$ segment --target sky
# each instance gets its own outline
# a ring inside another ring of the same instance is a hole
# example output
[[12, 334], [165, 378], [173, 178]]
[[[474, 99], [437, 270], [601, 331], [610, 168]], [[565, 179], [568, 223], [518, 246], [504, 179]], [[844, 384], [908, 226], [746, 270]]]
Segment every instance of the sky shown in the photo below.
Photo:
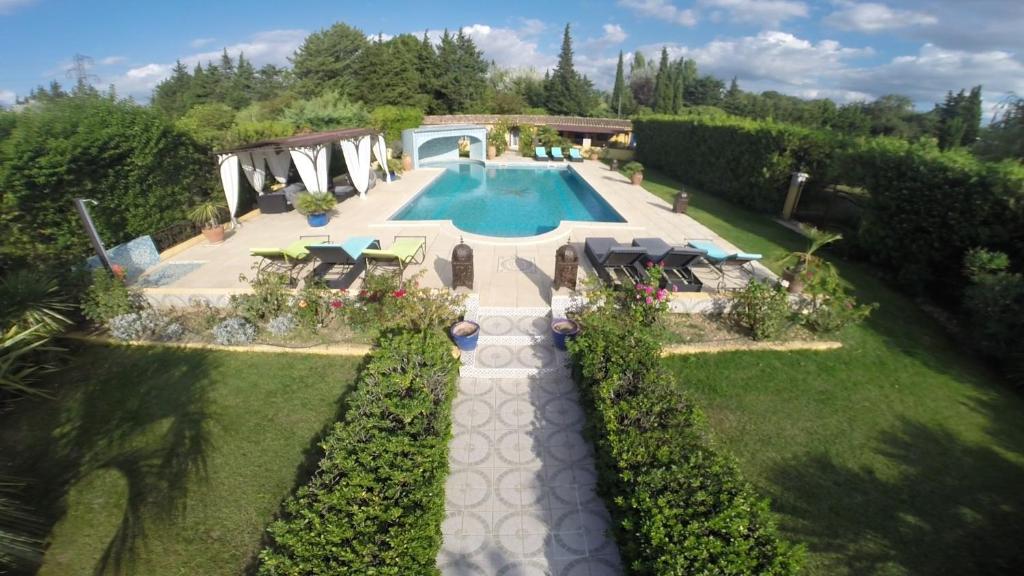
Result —
[[198, 1], [0, 0], [0, 104], [8, 106], [35, 86], [55, 80], [71, 85], [67, 71], [77, 53], [91, 57], [90, 78], [100, 88], [114, 83], [118, 94], [145, 102], [178, 58], [189, 65], [217, 58], [224, 47], [233, 55], [242, 52], [256, 64], [285, 64], [306, 35], [341, 20], [373, 36], [464, 29], [490, 59], [503, 66], [544, 70], [555, 64], [565, 23], [572, 26], [576, 66], [601, 88], [610, 89], [619, 50], [629, 58], [638, 50], [655, 59], [663, 46], [674, 56], [693, 58], [701, 71], [727, 80], [736, 76], [742, 89], [754, 91], [772, 90], [803, 97], [828, 97], [842, 103], [896, 93], [909, 96], [920, 110], [928, 110], [949, 91], [982, 84], [987, 113], [1011, 94], [1024, 95], [1024, 0], [883, 0], [876, 2], [845, 0], [606, 0], [428, 2], [391, 0], [387, 2], [307, 0], [301, 2], [209, 0]]

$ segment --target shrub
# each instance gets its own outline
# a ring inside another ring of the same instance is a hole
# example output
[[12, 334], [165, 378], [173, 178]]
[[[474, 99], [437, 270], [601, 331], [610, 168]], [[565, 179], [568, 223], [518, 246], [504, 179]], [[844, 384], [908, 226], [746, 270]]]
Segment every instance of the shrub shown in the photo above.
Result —
[[153, 339], [161, 335], [165, 324], [165, 319], [157, 312], [151, 309], [147, 309], [123, 314], [111, 318], [106, 324], [107, 329], [114, 338], [125, 341], [137, 341]]
[[624, 175], [630, 178], [637, 173], [643, 173], [644, 169], [643, 165], [640, 163], [635, 161], [631, 161], [624, 165], [621, 170]]
[[127, 286], [122, 277], [116, 276], [102, 268], [96, 268], [92, 274], [92, 281], [85, 294], [81, 303], [83, 314], [89, 319], [98, 324], [105, 324], [115, 317], [139, 311], [144, 307], [144, 298], [138, 291]]
[[522, 156], [533, 157], [537, 145], [536, 134], [537, 128], [532, 125], [519, 125], [519, 151]]
[[55, 280], [47, 274], [33, 270], [21, 270], [8, 273], [0, 281], [0, 402], [6, 400], [6, 395], [43, 395], [34, 385], [40, 376], [57, 369], [59, 357], [62, 350], [51, 345], [52, 338], [65, 330], [72, 323], [66, 314], [73, 308], [61, 293]]
[[384, 105], [374, 109], [370, 116], [372, 125], [375, 129], [384, 132], [385, 140], [388, 144], [401, 140], [401, 132], [405, 129], [418, 127], [422, 124], [423, 114], [422, 110], [413, 107], [403, 106]]
[[965, 268], [971, 282], [965, 289], [963, 304], [963, 316], [969, 340], [977, 351], [992, 359], [1003, 362], [1010, 360], [1013, 355], [1024, 350], [1019, 344], [1021, 334], [1024, 330], [1024, 275], [1008, 271], [1010, 261], [1005, 254], [981, 249], [971, 249], [965, 258]]
[[444, 330], [457, 318], [465, 299], [463, 295], [456, 295], [446, 290], [436, 290], [420, 287], [418, 279], [422, 276], [422, 272], [402, 284], [394, 275], [380, 274], [370, 275], [365, 278], [363, 287], [354, 302], [346, 307], [349, 322], [358, 329], [369, 332], [386, 333], [393, 330], [408, 328], [415, 330]]
[[337, 201], [334, 195], [326, 192], [318, 193], [302, 192], [296, 197], [295, 206], [296, 210], [303, 215], [328, 213], [332, 211], [336, 205]]
[[344, 421], [335, 424], [320, 445], [324, 454], [312, 479], [285, 503], [282, 515], [268, 530], [271, 542], [260, 554], [260, 576], [331, 574], [425, 575], [437, 574], [436, 557], [441, 544], [440, 525], [444, 517], [444, 485], [448, 471], [448, 443], [451, 425], [451, 405], [459, 363], [450, 355], [450, 342], [436, 330], [385, 337], [373, 352], [349, 400]]
[[745, 288], [735, 294], [729, 314], [733, 322], [749, 331], [755, 340], [768, 340], [780, 336], [790, 323], [792, 315], [787, 294], [784, 288], [777, 284], [772, 285], [752, 279]]
[[228, 346], [251, 344], [256, 339], [256, 327], [244, 318], [240, 317], [231, 317], [219, 323], [213, 330], [214, 341], [218, 344]]
[[803, 552], [778, 538], [767, 505], [740, 476], [732, 460], [713, 449], [706, 439], [702, 415], [659, 363], [661, 344], [645, 315], [631, 309], [640, 304], [635, 299], [600, 297], [580, 314], [581, 334], [568, 344], [574, 373], [593, 430], [601, 488], [614, 518], [617, 544], [631, 573], [649, 575], [704, 574], [796, 574]]
[[257, 272], [251, 280], [241, 274], [240, 281], [249, 283], [252, 292], [232, 295], [230, 299], [230, 307], [238, 315], [246, 319], [253, 324], [260, 324], [285, 312], [288, 308], [291, 297], [287, 289], [290, 281], [287, 275], [273, 272]]
[[836, 332], [849, 325], [858, 323], [866, 319], [878, 304], [857, 305], [855, 297], [847, 294], [835, 270], [829, 266], [819, 266], [806, 283], [804, 290], [805, 299], [803, 303], [801, 321], [805, 326], [817, 332], [829, 333]]
[[328, 92], [312, 98], [297, 100], [289, 105], [283, 112], [284, 120], [299, 130], [321, 131], [360, 127], [364, 127], [370, 123], [370, 116], [361, 103], [350, 101], [338, 92]]
[[309, 329], [316, 330], [328, 324], [333, 319], [334, 311], [339, 308], [338, 303], [342, 302], [341, 296], [327, 287], [323, 280], [312, 280], [307, 282], [294, 299], [294, 316], [300, 324]]
[[283, 314], [273, 318], [268, 322], [266, 327], [267, 331], [276, 336], [282, 336], [291, 332], [295, 329], [297, 324], [293, 315], [289, 313], [290, 314]]

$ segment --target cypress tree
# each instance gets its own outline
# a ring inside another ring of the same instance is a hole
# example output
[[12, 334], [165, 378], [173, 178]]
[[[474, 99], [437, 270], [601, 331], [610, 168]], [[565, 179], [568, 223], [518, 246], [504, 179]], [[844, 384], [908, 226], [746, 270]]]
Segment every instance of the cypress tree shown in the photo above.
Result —
[[569, 23], [564, 29], [563, 40], [558, 63], [546, 82], [546, 107], [550, 113], [569, 115], [585, 115], [589, 111], [591, 83], [575, 71], [573, 61], [572, 42]]
[[672, 81], [667, 48], [663, 47], [661, 58], [655, 80], [654, 98], [653, 107], [655, 112], [662, 113], [672, 113]]
[[624, 68], [623, 53], [620, 49], [615, 78], [610, 104], [616, 111], [617, 116], [621, 116], [625, 89]]

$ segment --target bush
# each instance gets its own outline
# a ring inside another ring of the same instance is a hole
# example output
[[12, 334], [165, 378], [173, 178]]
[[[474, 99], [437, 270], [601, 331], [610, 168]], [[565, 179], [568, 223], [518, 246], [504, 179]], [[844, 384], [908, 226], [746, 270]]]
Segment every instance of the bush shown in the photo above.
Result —
[[622, 172], [627, 178], [631, 178], [634, 174], [639, 173], [643, 174], [644, 168], [641, 163], [635, 161], [631, 161], [624, 165], [621, 170]]
[[418, 127], [422, 124], [423, 114], [422, 110], [413, 107], [403, 106], [384, 105], [374, 109], [370, 116], [372, 127], [384, 133], [386, 142], [390, 144], [401, 140], [401, 132], [405, 129]]
[[294, 299], [294, 315], [300, 324], [311, 330], [316, 330], [330, 323], [336, 309], [340, 309], [343, 302], [342, 297], [327, 287], [326, 283], [321, 280], [312, 280], [307, 282]]
[[283, 314], [273, 318], [266, 324], [267, 331], [276, 336], [284, 336], [291, 332], [295, 329], [297, 324], [295, 318], [292, 314]]
[[162, 333], [165, 322], [164, 318], [154, 310], [148, 309], [140, 311], [122, 314], [112, 318], [105, 324], [112, 337], [124, 341], [137, 341], [153, 339]]
[[529, 157], [533, 157], [537, 145], [535, 137], [537, 129], [532, 125], [519, 125], [519, 151], [522, 156]]
[[12, 269], [26, 263], [55, 270], [78, 264], [93, 252], [90, 244], [71, 208], [73, 197], [97, 199], [98, 205], [89, 207], [101, 237], [107, 245], [116, 245], [183, 220], [194, 195], [212, 190], [214, 172], [204, 148], [171, 124], [159, 111], [129, 102], [89, 96], [73, 96], [35, 105], [16, 115], [16, 126], [0, 145], [0, 179], [4, 186], [0, 207], [0, 268]]
[[430, 330], [444, 331], [457, 318], [465, 298], [445, 290], [436, 290], [420, 287], [418, 279], [422, 276], [422, 272], [402, 284], [396, 276], [384, 274], [369, 275], [364, 280], [363, 288], [353, 303], [346, 307], [348, 320], [356, 328], [367, 332], [386, 333], [397, 329]]
[[750, 331], [754, 340], [769, 340], [780, 336], [790, 324], [792, 316], [787, 293], [781, 285], [776, 284], [772, 285], [752, 279], [745, 288], [735, 294], [729, 314], [730, 318], [739, 326]]
[[437, 575], [436, 557], [441, 545], [440, 525], [444, 517], [444, 486], [448, 471], [448, 444], [451, 426], [451, 405], [459, 363], [450, 354], [450, 342], [436, 330], [385, 337], [373, 352], [349, 400], [345, 420], [335, 424], [320, 445], [324, 454], [312, 479], [285, 503], [283, 514], [268, 530], [271, 542], [260, 554], [259, 575], [266, 576], [322, 574]]
[[60, 293], [57, 282], [47, 274], [32, 270], [21, 270], [8, 273], [0, 281], [0, 402], [6, 400], [8, 395], [40, 395], [44, 393], [34, 386], [40, 376], [57, 369], [58, 354], [63, 351], [50, 345], [53, 338], [65, 330], [72, 323], [66, 315], [72, 308], [64, 295]]
[[817, 266], [805, 285], [804, 292], [805, 298], [802, 309], [801, 322], [807, 327], [817, 332], [828, 333], [836, 332], [849, 325], [861, 322], [876, 308], [878, 304], [857, 305], [856, 299], [845, 292], [838, 275], [832, 266]]
[[1024, 275], [1007, 271], [1010, 262], [1005, 254], [979, 249], [972, 249], [965, 258], [965, 270], [971, 281], [965, 290], [963, 304], [963, 317], [967, 332], [968, 340], [976, 350], [989, 358], [1006, 363], [1016, 354], [1024, 353], [1024, 348], [1019, 343], [1024, 332]]
[[338, 92], [328, 92], [314, 98], [297, 100], [284, 109], [283, 119], [300, 131], [321, 131], [363, 127], [367, 126], [370, 122], [370, 116], [361, 103], [349, 101]]
[[615, 520], [617, 544], [631, 573], [649, 575], [706, 574], [796, 574], [803, 552], [779, 539], [767, 505], [740, 476], [733, 461], [715, 451], [706, 440], [702, 415], [660, 365], [661, 344], [645, 315], [631, 310], [640, 303], [630, 298], [600, 298], [578, 317], [583, 330], [569, 345], [573, 369], [593, 431], [598, 463], [600, 487]]
[[216, 343], [224, 346], [245, 345], [254, 342], [256, 337], [256, 327], [244, 318], [238, 317], [232, 317], [223, 321], [213, 328], [213, 336]]
[[300, 192], [296, 198], [295, 205], [295, 210], [304, 215], [329, 213], [333, 210], [337, 203], [335, 196], [331, 193], [325, 192], [316, 193], [306, 192]]
[[248, 293], [232, 295], [230, 299], [230, 308], [238, 315], [244, 318], [253, 324], [260, 324], [287, 311], [291, 297], [288, 291], [290, 280], [287, 275], [278, 273], [257, 271], [251, 281], [243, 275], [239, 277], [241, 282], [248, 282], [252, 291]]
[[85, 294], [81, 303], [83, 314], [89, 319], [98, 324], [106, 324], [115, 317], [139, 311], [144, 307], [144, 297], [136, 290], [128, 287], [121, 276], [116, 276], [103, 268], [96, 268], [92, 274], [92, 281]]

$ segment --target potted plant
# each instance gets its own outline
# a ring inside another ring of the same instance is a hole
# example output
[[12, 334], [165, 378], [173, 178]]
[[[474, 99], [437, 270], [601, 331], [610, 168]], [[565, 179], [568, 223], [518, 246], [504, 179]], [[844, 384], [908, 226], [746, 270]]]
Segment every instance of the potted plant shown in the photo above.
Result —
[[565, 318], [557, 318], [552, 320], [551, 325], [551, 329], [554, 342], [557, 349], [565, 351], [567, 348], [566, 344], [568, 340], [575, 337], [578, 333], [580, 329], [578, 323], [572, 320]]
[[219, 243], [224, 241], [225, 231], [220, 219], [227, 210], [227, 205], [225, 201], [210, 198], [198, 204], [188, 212], [188, 217], [196, 224], [202, 226], [202, 233], [210, 243]]
[[402, 165], [403, 171], [409, 171], [413, 169], [413, 163], [411, 155], [407, 153], [403, 153], [401, 161]]
[[630, 179], [633, 185], [640, 185], [643, 180], [643, 174], [644, 168], [642, 164], [635, 161], [631, 161], [622, 168], [622, 172]]
[[601, 156], [601, 150], [596, 147], [591, 147], [589, 150], [589, 156], [590, 160], [596, 161], [600, 160]]
[[792, 252], [780, 259], [779, 263], [788, 266], [784, 269], [782, 279], [788, 282], [788, 292], [795, 294], [802, 292], [805, 280], [809, 275], [813, 275], [818, 267], [831, 265], [815, 255], [819, 249], [842, 238], [840, 233], [824, 231], [810, 225], [801, 225], [801, 229], [809, 241], [808, 249], [802, 252]]
[[464, 351], [470, 351], [475, 350], [479, 338], [480, 326], [475, 322], [465, 320], [461, 320], [452, 325], [450, 332], [452, 338], [459, 350]]
[[335, 206], [337, 202], [333, 194], [324, 192], [318, 193], [303, 192], [298, 195], [295, 202], [295, 207], [301, 214], [306, 215], [308, 224], [312, 227], [321, 227], [326, 225], [329, 220], [329, 213]]
[[397, 179], [398, 175], [402, 173], [404, 170], [403, 162], [397, 159], [393, 158], [389, 158], [387, 161], [387, 167], [392, 179], [393, 180]]

